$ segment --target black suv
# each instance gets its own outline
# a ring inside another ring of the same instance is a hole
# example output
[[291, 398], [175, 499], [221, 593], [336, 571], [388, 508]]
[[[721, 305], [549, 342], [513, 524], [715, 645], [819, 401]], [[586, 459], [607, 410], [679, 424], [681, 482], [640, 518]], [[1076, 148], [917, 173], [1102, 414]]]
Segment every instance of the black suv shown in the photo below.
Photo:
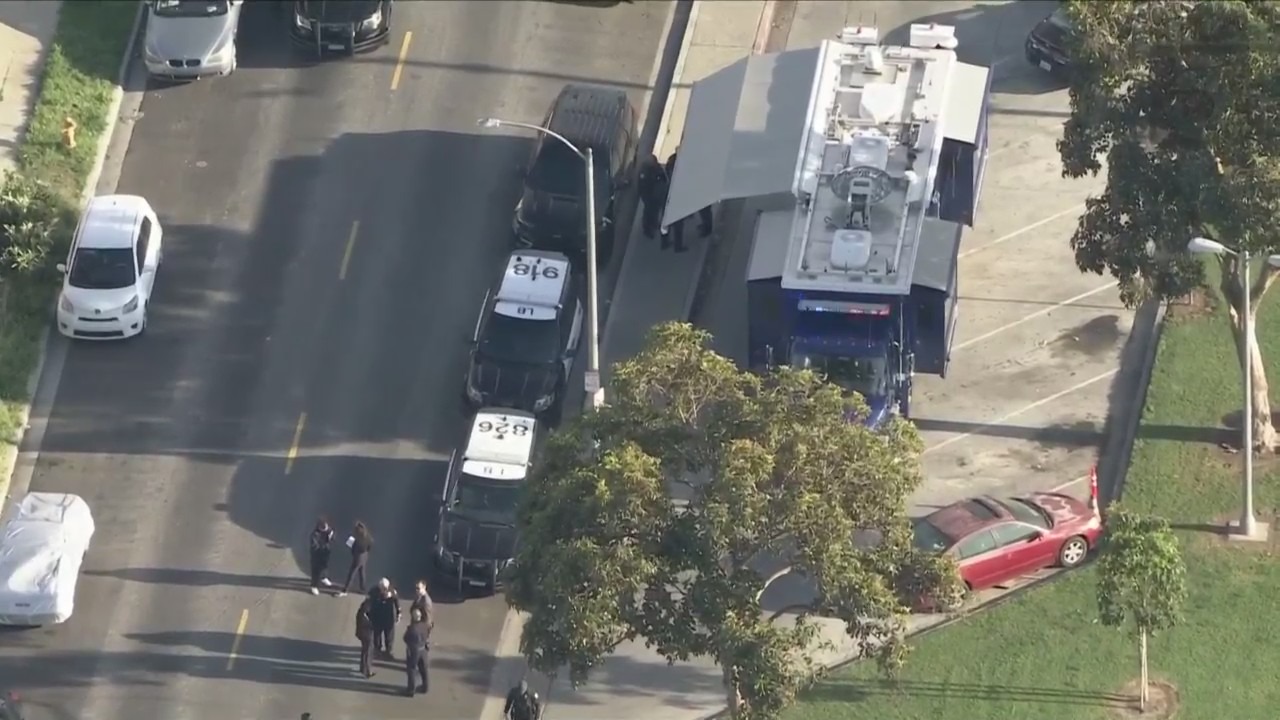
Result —
[[352, 54], [381, 46], [389, 41], [392, 7], [392, 0], [295, 0], [292, 4], [292, 15], [289, 20], [291, 37], [300, 44], [314, 48], [316, 54], [322, 56], [328, 53]]
[[[572, 84], [563, 87], [541, 125], [566, 139], [580, 150], [593, 149], [595, 165], [598, 261], [606, 264], [613, 251], [613, 229], [618, 192], [630, 183], [634, 173], [638, 128], [637, 113], [622, 90], [596, 86]], [[585, 163], [575, 152], [553, 137], [539, 135], [524, 183], [522, 198], [516, 208], [513, 226], [518, 242], [525, 247], [553, 250], [581, 257], [586, 248], [586, 194]]]
[[557, 412], [579, 346], [583, 323], [583, 309], [578, 290], [578, 278], [572, 273], [570, 259], [563, 254], [549, 251], [525, 250], [512, 253], [497, 291], [487, 294], [474, 330], [472, 356], [466, 380], [466, 398], [473, 406], [498, 405], [535, 413]]
[[1037, 24], [1026, 39], [1025, 48], [1027, 60], [1032, 64], [1051, 74], [1063, 74], [1069, 69], [1070, 63], [1068, 48], [1073, 39], [1075, 31], [1066, 13], [1065, 7], [1059, 6], [1053, 13]]

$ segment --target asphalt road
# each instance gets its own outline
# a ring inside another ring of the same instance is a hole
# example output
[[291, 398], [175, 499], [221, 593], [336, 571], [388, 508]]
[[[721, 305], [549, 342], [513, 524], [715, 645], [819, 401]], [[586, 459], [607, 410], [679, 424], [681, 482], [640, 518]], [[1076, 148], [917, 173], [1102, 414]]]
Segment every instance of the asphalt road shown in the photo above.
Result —
[[[290, 718], [309, 710], [319, 718], [475, 717], [485, 698], [504, 606], [500, 598], [457, 600], [437, 586], [438, 613], [432, 658], [433, 688], [427, 698], [398, 698], [404, 677], [398, 666], [384, 665], [370, 682], [356, 676], [352, 620], [358, 599], [306, 594], [304, 545], [312, 518], [327, 512], [342, 531], [360, 517], [378, 539], [370, 569], [407, 587], [422, 573], [448, 454], [465, 432], [459, 389], [477, 306], [509, 248], [509, 220], [530, 138], [482, 134], [473, 123], [481, 115], [538, 123], [559, 86], [572, 80], [627, 87], [642, 112], [671, 3], [398, 2], [392, 44], [367, 57], [321, 64], [302, 62], [261, 6], [250, 5], [241, 26], [241, 69], [231, 77], [146, 93], [118, 189], [146, 196], [162, 215], [165, 254], [147, 336], [131, 343], [70, 347], [32, 481], [32, 490], [78, 492], [94, 509], [99, 529], [82, 576], [76, 614], [68, 625], [0, 635], [0, 679], [25, 693], [33, 720], [73, 718]], [[396, 62], [407, 30], [413, 33], [402, 65]], [[348, 558], [339, 551], [332, 574], [340, 577]]]

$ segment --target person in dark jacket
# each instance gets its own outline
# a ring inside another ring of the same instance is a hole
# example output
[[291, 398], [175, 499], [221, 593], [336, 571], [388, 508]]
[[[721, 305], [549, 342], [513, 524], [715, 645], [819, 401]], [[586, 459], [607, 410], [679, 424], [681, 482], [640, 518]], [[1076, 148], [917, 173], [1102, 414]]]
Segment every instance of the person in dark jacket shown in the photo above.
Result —
[[371, 661], [372, 648], [374, 639], [374, 626], [372, 616], [373, 599], [367, 596], [357, 610], [355, 634], [360, 646], [359, 672], [366, 678], [373, 676]]
[[541, 716], [541, 703], [537, 693], [530, 690], [527, 682], [522, 680], [519, 684], [509, 690], [504, 707], [504, 717], [510, 720], [538, 720]]
[[415, 682], [420, 676], [421, 684], [416, 689], [418, 693], [426, 694], [429, 689], [429, 680], [427, 659], [429, 643], [430, 630], [421, 611], [415, 608], [411, 615], [411, 620], [402, 638], [405, 644], [406, 652], [405, 664], [407, 685], [406, 695], [412, 696], [415, 691]]
[[365, 592], [366, 582], [367, 561], [374, 544], [373, 536], [363, 522], [357, 521], [354, 526], [351, 534], [346, 541], [351, 553], [351, 561], [344, 585], [338, 597], [345, 596], [350, 588], [352, 581], [358, 574], [359, 592]]
[[320, 586], [328, 587], [332, 584], [327, 575], [331, 554], [331, 545], [334, 535], [334, 531], [325, 517], [321, 516], [317, 520], [310, 536], [309, 549], [311, 594], [318, 595]]
[[[670, 238], [676, 252], [684, 252], [688, 249], [684, 242], [683, 227], [686, 218], [681, 218], [672, 224], [669, 229]], [[702, 237], [709, 237], [714, 229], [714, 218], [711, 208], [708, 206], [698, 211], [700, 230]], [[669, 179], [673, 178], [679, 149], [679, 147], [668, 159], [665, 165], [666, 174]], [[663, 248], [668, 246], [665, 237]]]
[[419, 580], [415, 586], [415, 595], [411, 605], [411, 610], [417, 610], [421, 612], [424, 621], [429, 629], [433, 629], [434, 623], [434, 604], [432, 599], [427, 590], [427, 584], [425, 580]]
[[667, 171], [651, 153], [640, 165], [639, 174], [639, 194], [643, 204], [642, 217], [642, 229], [646, 237], [651, 238], [661, 230], [661, 214], [667, 200], [669, 188], [669, 178]]
[[374, 632], [374, 646], [385, 659], [392, 659], [395, 628], [401, 618], [400, 598], [388, 579], [382, 578], [375, 589], [370, 592], [371, 608], [371, 616]]

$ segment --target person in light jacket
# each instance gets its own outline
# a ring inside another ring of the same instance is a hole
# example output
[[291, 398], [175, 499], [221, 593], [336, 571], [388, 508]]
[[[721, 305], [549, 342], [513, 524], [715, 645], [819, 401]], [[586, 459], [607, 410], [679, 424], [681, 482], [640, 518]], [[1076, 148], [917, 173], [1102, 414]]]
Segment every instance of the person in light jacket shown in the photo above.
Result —
[[365, 592], [366, 584], [367, 561], [374, 545], [373, 535], [362, 521], [356, 521], [351, 534], [346, 541], [351, 553], [351, 561], [345, 582], [339, 596], [345, 596], [350, 588], [352, 581], [358, 577], [359, 592]]

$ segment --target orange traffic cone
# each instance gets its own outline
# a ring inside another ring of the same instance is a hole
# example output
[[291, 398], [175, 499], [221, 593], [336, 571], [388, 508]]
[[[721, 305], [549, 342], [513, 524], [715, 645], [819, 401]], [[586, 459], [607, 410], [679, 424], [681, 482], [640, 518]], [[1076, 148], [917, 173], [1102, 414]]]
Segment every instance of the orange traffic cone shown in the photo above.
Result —
[[1097, 512], [1098, 508], [1098, 480], [1097, 469], [1096, 465], [1091, 468], [1089, 475], [1089, 491], [1088, 506], [1090, 510]]

